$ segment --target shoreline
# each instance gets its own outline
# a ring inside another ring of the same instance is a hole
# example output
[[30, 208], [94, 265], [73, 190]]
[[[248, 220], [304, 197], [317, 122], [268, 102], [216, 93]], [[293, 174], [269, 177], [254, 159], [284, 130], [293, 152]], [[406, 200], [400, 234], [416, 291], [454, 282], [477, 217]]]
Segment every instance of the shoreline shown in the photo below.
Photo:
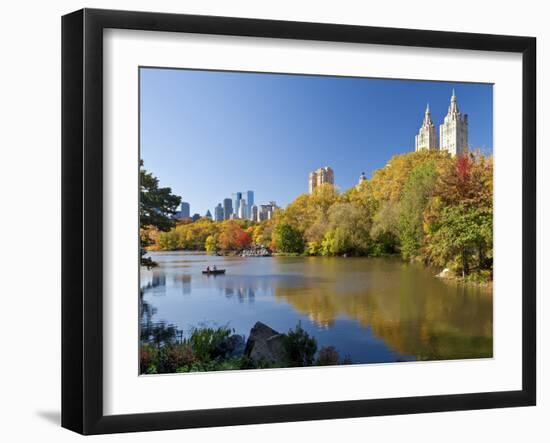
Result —
[[[245, 251], [211, 252], [197, 250], [175, 249], [173, 250], [148, 250], [148, 252], [161, 253], [182, 253], [186, 255], [195, 255], [219, 257], [261, 258], [278, 257], [296, 258], [300, 257], [307, 258], [321, 258], [325, 259], [330, 258], [355, 259], [353, 258], [384, 259], [393, 259], [402, 261], [404, 263], [412, 264], [413, 262], [401, 259], [400, 253], [390, 253], [373, 256], [374, 255], [332, 255], [328, 256], [318, 255], [311, 255], [300, 253], [292, 253], [274, 252], [267, 254], [246, 254]], [[446, 268], [441, 271], [433, 275], [434, 278], [452, 284], [473, 287], [477, 287], [488, 292], [492, 292], [493, 288], [493, 280], [483, 281], [475, 281], [449, 272], [447, 275], [443, 275], [447, 270]], [[427, 268], [431, 267], [422, 265]]]
[[[176, 249], [172, 250], [148, 250], [148, 252], [161, 253], [182, 253], [185, 255], [195, 255], [219, 257], [261, 258], [277, 257], [280, 258], [313, 258], [332, 259], [336, 258], [349, 259], [360, 258], [367, 259], [391, 259], [400, 260], [402, 263], [413, 264], [414, 262], [403, 260], [398, 253], [374, 255], [332, 255], [328, 256], [320, 255], [314, 255], [299, 253], [290, 253], [276, 252], [259, 254], [252, 252], [248, 253], [245, 251], [211, 252], [197, 250]], [[438, 273], [433, 274], [434, 278], [451, 284], [475, 287], [492, 293], [494, 280], [474, 280], [467, 277], [473, 277], [474, 274], [464, 277], [450, 273], [447, 275], [441, 275], [449, 269], [445, 268]], [[422, 265], [426, 268], [430, 268], [430, 266]]]

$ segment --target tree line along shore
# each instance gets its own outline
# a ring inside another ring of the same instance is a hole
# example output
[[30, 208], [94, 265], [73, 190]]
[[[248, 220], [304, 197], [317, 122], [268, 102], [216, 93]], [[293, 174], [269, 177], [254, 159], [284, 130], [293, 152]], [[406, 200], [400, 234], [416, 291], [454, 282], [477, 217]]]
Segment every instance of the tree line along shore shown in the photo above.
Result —
[[[356, 186], [342, 192], [330, 184], [321, 185], [310, 194], [301, 194], [285, 208], [278, 209], [271, 220], [256, 222], [245, 220], [229, 220], [218, 222], [205, 218], [194, 221], [168, 221], [147, 223], [148, 216], [155, 216], [154, 211], [142, 212], [141, 228], [142, 256], [148, 250], [193, 250], [221, 254], [236, 254], [251, 248], [263, 247], [276, 254], [323, 256], [378, 256], [398, 253], [404, 260], [421, 262], [447, 270], [446, 275], [469, 281], [483, 282], [492, 281], [493, 259], [493, 159], [478, 152], [454, 157], [443, 151], [420, 151], [394, 156], [384, 167], [374, 171], [371, 179], [364, 180]], [[162, 210], [166, 213], [174, 211], [180, 198], [169, 200], [170, 188], [155, 189], [154, 177], [142, 169], [142, 198], [151, 199], [155, 192], [162, 191], [165, 204]], [[152, 261], [148, 263], [143, 258], [142, 265], [155, 265]], [[143, 189], [144, 176], [149, 188]]]

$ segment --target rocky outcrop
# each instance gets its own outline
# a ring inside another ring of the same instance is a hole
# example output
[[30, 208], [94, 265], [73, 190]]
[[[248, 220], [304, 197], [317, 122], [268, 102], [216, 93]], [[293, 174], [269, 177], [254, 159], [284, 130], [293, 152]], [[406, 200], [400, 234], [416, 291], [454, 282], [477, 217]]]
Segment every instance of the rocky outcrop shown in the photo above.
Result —
[[242, 251], [241, 254], [242, 257], [267, 257], [271, 256], [271, 252], [269, 249], [262, 245], [253, 245], [250, 247]]
[[273, 365], [282, 364], [286, 359], [286, 354], [284, 346], [284, 335], [278, 332], [261, 322], [257, 322], [251, 330], [246, 344], [245, 355], [256, 363], [265, 362]]
[[445, 279], [452, 278], [453, 278], [454, 274], [453, 273], [450, 269], [446, 268], [436, 275], [436, 277]]

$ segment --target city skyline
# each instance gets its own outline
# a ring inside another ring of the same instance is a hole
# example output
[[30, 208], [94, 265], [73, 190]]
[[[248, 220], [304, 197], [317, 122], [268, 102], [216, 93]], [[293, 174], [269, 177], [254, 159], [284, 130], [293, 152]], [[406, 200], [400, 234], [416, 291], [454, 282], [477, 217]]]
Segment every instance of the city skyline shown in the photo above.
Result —
[[277, 201], [282, 208], [300, 194], [308, 192], [307, 174], [329, 164], [336, 172], [335, 185], [342, 190], [355, 186], [362, 171], [369, 177], [374, 169], [383, 167], [392, 156], [415, 150], [415, 138], [422, 123], [427, 101], [434, 121], [442, 121], [447, 113], [451, 91], [455, 89], [462, 110], [469, 115], [469, 144], [492, 154], [492, 85], [466, 83], [241, 73], [141, 68], [141, 151], [145, 168], [159, 178], [161, 186], [168, 186], [186, 202], [190, 203], [193, 213], [205, 214], [208, 209], [215, 215], [218, 202], [223, 206], [235, 189], [256, 190], [256, 201]]
[[[261, 221], [271, 219], [275, 210], [279, 208], [274, 200], [270, 200], [261, 204], [255, 204], [254, 190], [245, 191], [247, 199], [243, 198], [243, 192], [239, 191], [232, 193], [233, 198], [225, 198], [214, 206], [213, 211], [208, 208], [204, 214], [196, 212], [192, 214], [190, 203], [182, 200], [174, 217], [176, 219], [187, 219], [196, 220], [204, 217], [209, 218], [215, 221], [222, 221], [232, 219], [242, 219], [254, 221]], [[237, 212], [234, 208], [238, 208]]]

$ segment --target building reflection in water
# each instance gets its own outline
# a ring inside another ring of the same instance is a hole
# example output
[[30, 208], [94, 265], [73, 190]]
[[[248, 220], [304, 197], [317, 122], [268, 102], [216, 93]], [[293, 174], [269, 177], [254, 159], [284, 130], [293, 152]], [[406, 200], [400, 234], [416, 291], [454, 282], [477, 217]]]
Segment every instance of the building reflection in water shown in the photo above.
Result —
[[[141, 271], [140, 276], [140, 289], [150, 294], [157, 296], [162, 295], [166, 295], [167, 280], [167, 276], [165, 272], [159, 269], [155, 269], [151, 271]], [[171, 285], [176, 288], [181, 289], [182, 294], [190, 294], [191, 290], [192, 276], [189, 274], [173, 274], [171, 277]]]
[[226, 298], [231, 298], [236, 297], [240, 303], [254, 303], [255, 296], [255, 292], [253, 288], [249, 287], [235, 287], [237, 288], [230, 287], [220, 288], [220, 292], [224, 294]]
[[174, 285], [177, 287], [181, 288], [181, 292], [184, 294], [190, 294], [191, 292], [191, 284], [192, 276], [188, 274], [179, 274], [174, 275]]
[[166, 274], [162, 271], [158, 270], [146, 271], [148, 272], [140, 271], [140, 292], [150, 294], [154, 296], [166, 296]]

